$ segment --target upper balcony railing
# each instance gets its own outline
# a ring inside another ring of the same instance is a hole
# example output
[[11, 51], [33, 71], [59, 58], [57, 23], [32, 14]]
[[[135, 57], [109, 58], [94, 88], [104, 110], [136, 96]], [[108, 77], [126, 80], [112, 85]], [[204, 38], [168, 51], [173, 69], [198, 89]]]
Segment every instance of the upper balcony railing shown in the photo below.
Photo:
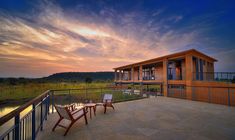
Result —
[[149, 76], [145, 76], [144, 75], [143, 80], [155, 80], [156, 79], [154, 75], [150, 75]]
[[193, 80], [196, 81], [215, 81], [220, 82], [235, 83], [235, 72], [194, 72], [193, 75]]

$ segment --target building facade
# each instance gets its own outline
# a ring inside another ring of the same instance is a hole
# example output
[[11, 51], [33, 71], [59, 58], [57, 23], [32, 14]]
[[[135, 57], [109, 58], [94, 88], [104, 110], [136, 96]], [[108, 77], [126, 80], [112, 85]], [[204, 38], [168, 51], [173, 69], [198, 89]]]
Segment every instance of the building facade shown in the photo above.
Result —
[[161, 91], [164, 96], [169, 96], [173, 91], [175, 96], [178, 94], [183, 94], [188, 99], [192, 99], [192, 96], [197, 95], [202, 93], [204, 91], [198, 91], [193, 88], [196, 87], [207, 86], [218, 87], [218, 86], [226, 87], [228, 86], [235, 87], [233, 83], [231, 82], [235, 77], [234, 73], [217, 73], [221, 75], [217, 75], [214, 71], [214, 64], [217, 60], [194, 49], [189, 50], [164, 56], [148, 60], [127, 65], [114, 68], [115, 74], [115, 80], [114, 78], [115, 83], [120, 85], [125, 84], [137, 84], [142, 85], [151, 84], [160, 85]]

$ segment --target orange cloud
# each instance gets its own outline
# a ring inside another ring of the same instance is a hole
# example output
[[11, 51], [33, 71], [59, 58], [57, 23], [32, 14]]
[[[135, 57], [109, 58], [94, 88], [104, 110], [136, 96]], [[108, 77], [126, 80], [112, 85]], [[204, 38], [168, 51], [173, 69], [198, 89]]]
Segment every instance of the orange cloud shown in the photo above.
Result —
[[[34, 73], [38, 76], [45, 76], [54, 72], [73, 71], [105, 71], [112, 70], [113, 67], [159, 56], [170, 52], [170, 46], [181, 48], [195, 39], [197, 32], [189, 33], [181, 35], [180, 33], [170, 30], [161, 34], [155, 29], [149, 29], [148, 24], [139, 26], [139, 25], [133, 23], [131, 18], [139, 15], [132, 14], [121, 17], [120, 20], [127, 25], [119, 27], [109, 23], [89, 22], [81, 20], [73, 16], [68, 14], [58, 6], [49, 4], [50, 5], [44, 5], [43, 9], [38, 14], [31, 17], [32, 21], [25, 20], [25, 19], [12, 16], [8, 14], [0, 17], [0, 58], [3, 61], [0, 61], [1, 67], [5, 67], [0, 72], [6, 75], [6, 71], [12, 71], [14, 65], [17, 67], [22, 67], [19, 73], [14, 74], [10, 73], [9, 75], [19, 76], [26, 71], [31, 71], [30, 77]], [[10, 65], [9, 69], [7, 68], [8, 64]]]

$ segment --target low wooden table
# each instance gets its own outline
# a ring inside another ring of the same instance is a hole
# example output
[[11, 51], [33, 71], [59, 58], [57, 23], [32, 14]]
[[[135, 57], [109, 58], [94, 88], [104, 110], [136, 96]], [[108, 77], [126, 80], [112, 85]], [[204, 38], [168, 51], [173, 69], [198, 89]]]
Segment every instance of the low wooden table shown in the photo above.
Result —
[[94, 103], [88, 103], [84, 105], [87, 111], [89, 107], [90, 115], [91, 120], [92, 118], [91, 108], [93, 108], [94, 115], [96, 116], [96, 104]]

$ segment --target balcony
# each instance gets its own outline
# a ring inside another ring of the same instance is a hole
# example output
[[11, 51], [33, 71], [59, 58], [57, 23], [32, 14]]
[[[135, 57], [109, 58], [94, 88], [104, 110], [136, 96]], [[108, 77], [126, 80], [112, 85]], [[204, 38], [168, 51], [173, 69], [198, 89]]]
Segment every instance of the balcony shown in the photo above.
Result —
[[204, 81], [211, 82], [213, 81], [218, 82], [231, 83], [235, 83], [235, 72], [194, 72], [193, 75], [193, 80], [196, 81]]

